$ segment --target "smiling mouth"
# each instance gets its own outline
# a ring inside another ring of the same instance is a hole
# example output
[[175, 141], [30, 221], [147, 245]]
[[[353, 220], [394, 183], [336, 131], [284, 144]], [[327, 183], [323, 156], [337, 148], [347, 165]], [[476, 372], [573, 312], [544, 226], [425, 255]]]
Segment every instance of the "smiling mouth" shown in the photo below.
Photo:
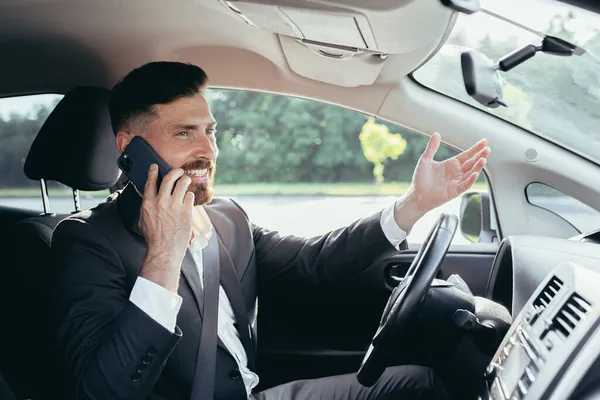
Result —
[[208, 172], [208, 170], [206, 167], [205, 169], [201, 169], [187, 170], [184, 171], [185, 174], [194, 177], [203, 177], [207, 176]]

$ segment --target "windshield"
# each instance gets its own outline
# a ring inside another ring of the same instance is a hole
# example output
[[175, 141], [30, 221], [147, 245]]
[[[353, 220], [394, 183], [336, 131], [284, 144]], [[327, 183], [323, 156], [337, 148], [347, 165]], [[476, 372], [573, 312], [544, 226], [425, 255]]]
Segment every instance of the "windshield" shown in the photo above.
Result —
[[534, 57], [509, 71], [500, 73], [504, 81], [504, 100], [508, 107], [486, 108], [467, 95], [462, 79], [460, 60], [460, 53], [468, 49], [474, 49], [486, 55], [495, 61], [514, 50], [529, 44], [541, 44], [541, 38], [532, 32], [481, 12], [470, 15], [460, 14], [448, 41], [436, 55], [413, 74], [414, 78], [423, 85], [470, 104], [520, 126], [584, 156], [600, 164], [600, 63], [596, 55], [600, 54], [600, 16], [556, 1], [530, 0], [482, 0], [482, 7], [534, 30], [562, 38], [584, 48], [589, 51], [580, 56], [561, 57], [538, 52]]

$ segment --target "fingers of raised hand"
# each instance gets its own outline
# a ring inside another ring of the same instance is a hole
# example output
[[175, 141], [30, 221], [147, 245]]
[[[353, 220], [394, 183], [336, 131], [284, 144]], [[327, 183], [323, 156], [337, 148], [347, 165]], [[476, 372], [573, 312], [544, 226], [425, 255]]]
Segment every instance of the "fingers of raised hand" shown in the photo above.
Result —
[[433, 159], [441, 143], [441, 136], [436, 131], [431, 137], [424, 152], [423, 153], [422, 157], [426, 159]]
[[475, 156], [480, 152], [485, 150], [487, 156], [490, 150], [487, 146], [487, 139], [482, 139], [470, 148], [456, 156], [459, 162], [463, 163], [467, 161]]
[[479, 171], [486, 165], [486, 160], [490, 153], [489, 147], [485, 147], [480, 150], [470, 158], [461, 163], [461, 169], [463, 173], [468, 173], [471, 171], [480, 167]]
[[467, 175], [466, 175], [465, 179], [460, 182], [456, 187], [457, 195], [464, 192], [472, 186], [475, 182], [479, 176], [479, 172], [472, 172]]

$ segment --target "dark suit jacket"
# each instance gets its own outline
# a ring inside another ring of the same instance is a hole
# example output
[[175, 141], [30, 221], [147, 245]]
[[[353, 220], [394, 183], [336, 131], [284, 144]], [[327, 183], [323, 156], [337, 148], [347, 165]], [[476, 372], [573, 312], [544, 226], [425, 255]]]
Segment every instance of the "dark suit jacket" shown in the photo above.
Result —
[[[53, 235], [52, 252], [58, 267], [56, 316], [58, 343], [74, 383], [75, 394], [81, 399], [189, 399], [193, 381], [203, 372], [195, 370], [202, 323], [200, 283], [197, 268], [189, 251], [184, 258], [178, 294], [184, 299], [177, 320], [176, 332], [172, 334], [129, 301], [129, 296], [144, 261], [146, 244], [138, 225], [141, 198], [130, 184], [121, 192], [116, 192], [97, 207], [70, 217], [59, 224]], [[205, 208], [217, 232], [204, 253], [203, 263], [220, 262], [221, 282], [234, 308], [238, 330], [249, 329], [251, 339], [244, 342], [251, 369], [254, 364], [256, 337], [254, 329], [256, 318], [257, 284], [265, 285], [306, 280], [321, 285], [360, 273], [384, 252], [394, 251], [379, 225], [379, 213], [322, 236], [307, 239], [290, 236], [285, 237], [251, 224], [246, 214], [233, 200], [216, 198]], [[233, 358], [220, 343], [218, 348], [215, 393], [217, 399], [246, 399], [243, 381], [235, 371], [237, 366]], [[218, 246], [218, 251], [210, 252], [211, 246]]]

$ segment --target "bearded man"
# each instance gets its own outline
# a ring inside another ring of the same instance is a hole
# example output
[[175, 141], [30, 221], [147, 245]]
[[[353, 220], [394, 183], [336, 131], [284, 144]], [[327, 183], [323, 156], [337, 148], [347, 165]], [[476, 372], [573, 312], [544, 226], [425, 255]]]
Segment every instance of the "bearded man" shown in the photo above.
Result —
[[117, 147], [122, 153], [134, 136], [142, 136], [172, 168], [157, 188], [157, 165], [151, 166], [145, 188], [136, 188], [131, 182], [97, 207], [62, 220], [53, 234], [52, 251], [60, 268], [57, 310], [57, 340], [72, 379], [74, 397], [81, 399], [294, 399], [447, 399], [443, 385], [428, 367], [406, 365], [388, 367], [374, 387], [362, 387], [353, 374], [292, 382], [262, 391], [255, 391], [259, 380], [256, 369], [256, 285], [277, 285], [279, 280], [321, 283], [328, 276], [348, 276], [362, 272], [383, 252], [406, 249], [406, 234], [422, 215], [470, 188], [484, 166], [489, 150], [483, 140], [458, 156], [440, 163], [432, 160], [441, 140], [435, 133], [417, 166], [410, 190], [386, 209], [322, 236], [310, 238], [286, 237], [253, 224], [239, 205], [232, 199], [212, 197], [217, 154], [216, 122], [203, 93], [208, 81], [205, 72], [197, 66], [173, 62], [153, 62], [133, 70], [114, 87], [108, 104]]

